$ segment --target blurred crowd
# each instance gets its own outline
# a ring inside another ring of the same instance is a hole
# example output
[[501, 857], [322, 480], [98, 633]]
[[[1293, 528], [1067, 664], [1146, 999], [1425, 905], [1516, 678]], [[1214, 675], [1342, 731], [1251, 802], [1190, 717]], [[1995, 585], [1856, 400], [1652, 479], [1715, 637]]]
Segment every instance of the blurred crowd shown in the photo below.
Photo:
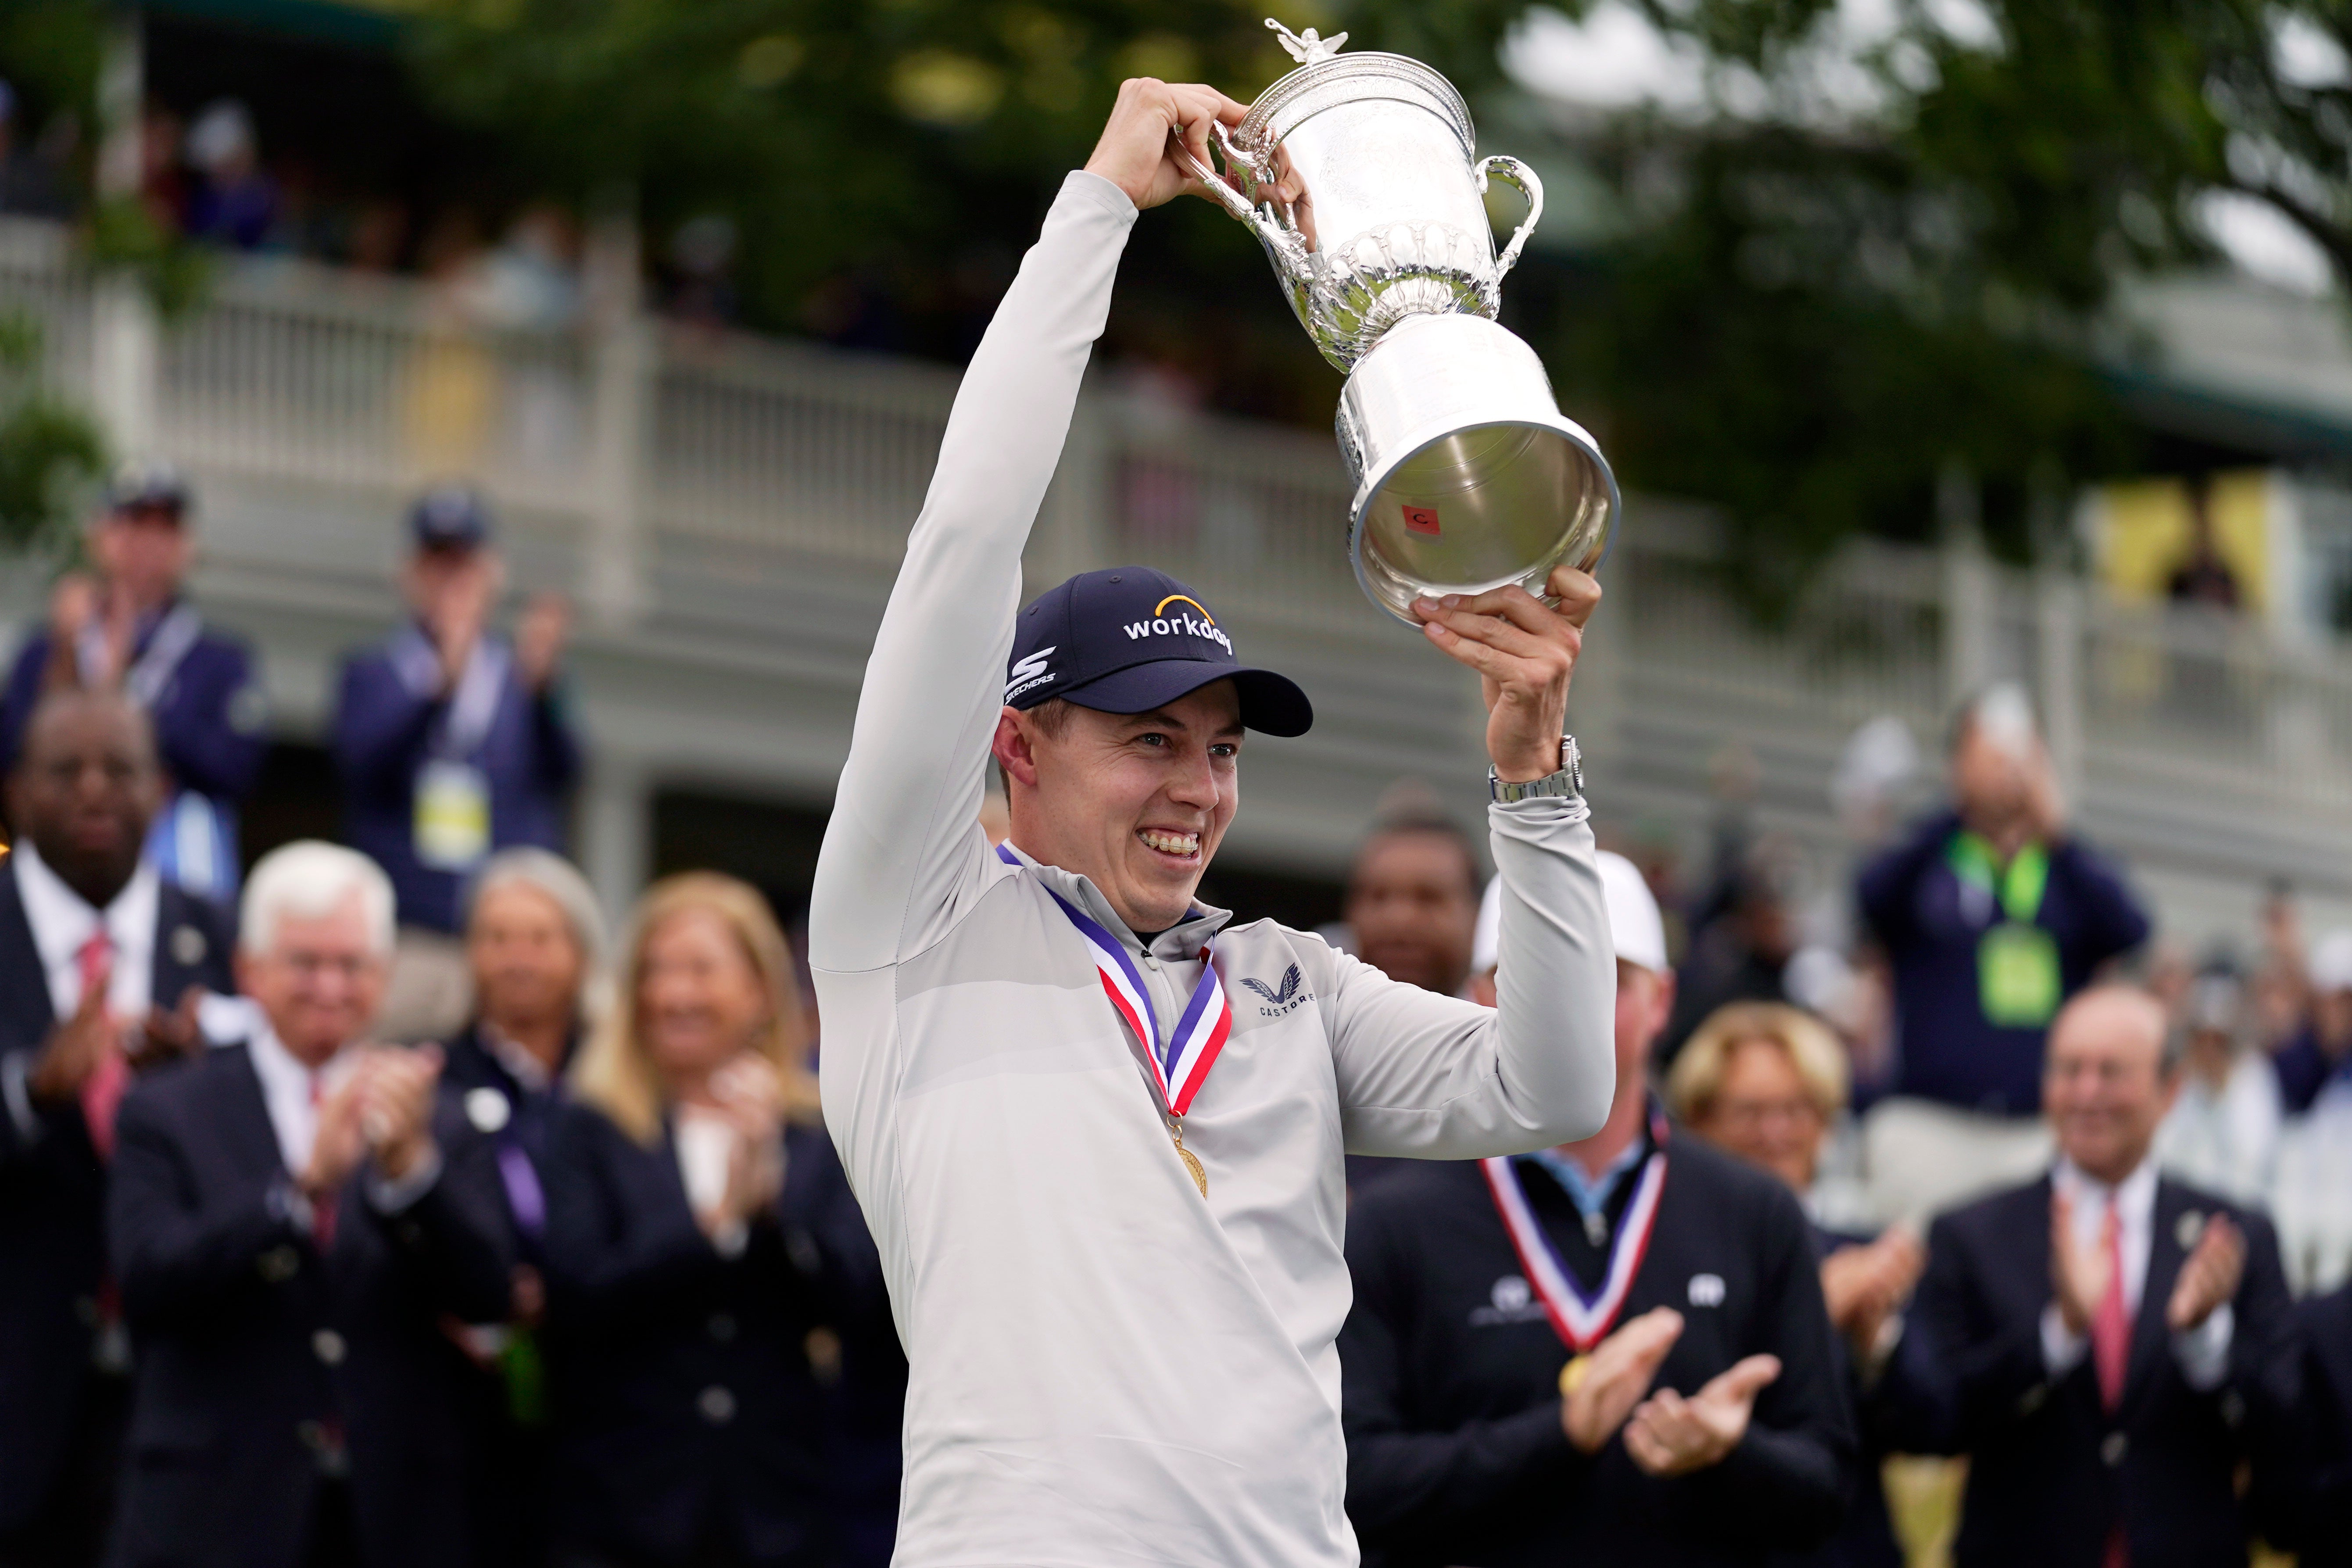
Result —
[[[17, 650], [0, 717], [11, 847], [0, 873], [0, 1564], [882, 1563], [891, 1552], [905, 1372], [874, 1247], [825, 1134], [812, 1071], [817, 1028], [795, 952], [759, 892], [714, 872], [673, 877], [645, 892], [618, 942], [561, 849], [583, 749], [565, 700], [566, 607], [541, 596], [498, 630], [506, 584], [489, 510], [460, 487], [426, 493], [408, 514], [403, 626], [345, 660], [331, 722], [345, 831], [245, 860], [238, 809], [260, 766], [269, 716], [251, 650], [209, 626], [184, 594], [195, 497], [171, 468], [136, 464], [120, 474], [43, 626]], [[1701, 876], [1602, 802], [1601, 879], [1618, 959], [1616, 1106], [1592, 1140], [1508, 1161], [1349, 1163], [1352, 1310], [1339, 1341], [1353, 1518], [1373, 1563], [1902, 1562], [1904, 1500], [1885, 1490], [1890, 1455], [1967, 1458], [1956, 1552], [1961, 1564], [2241, 1563], [2256, 1535], [2321, 1564], [2352, 1553], [2352, 931], [2305, 941], [2284, 890], [2238, 954], [2168, 947], [2124, 874], [2074, 828], [2024, 694], [1996, 686], [1954, 721], [1940, 805], [1910, 812], [1916, 747], [1882, 724], [1855, 737], [1837, 787], [1862, 852], [1850, 889], [1815, 875], [1802, 848], [1752, 824], [1753, 763], [1717, 760], [1723, 816]], [[1479, 844], [1425, 791], [1398, 790], [1358, 852], [1332, 940], [1400, 981], [1491, 1003], [1511, 981]]]
[[[233, 253], [304, 258], [370, 273], [415, 273], [432, 281], [455, 317], [478, 329], [548, 332], [579, 325], [585, 302], [583, 236], [571, 212], [556, 203], [527, 202], [499, 220], [461, 201], [422, 211], [391, 192], [330, 187], [307, 159], [270, 157], [250, 109], [237, 99], [223, 97], [186, 117], [151, 101], [139, 121], [138, 205], [155, 231]], [[0, 80], [0, 214], [63, 220], [87, 212], [82, 126], [69, 110], [33, 125], [10, 85]], [[739, 315], [736, 226], [721, 214], [703, 214], [681, 223], [648, 266], [655, 303], [674, 319], [710, 326], [731, 325]]]

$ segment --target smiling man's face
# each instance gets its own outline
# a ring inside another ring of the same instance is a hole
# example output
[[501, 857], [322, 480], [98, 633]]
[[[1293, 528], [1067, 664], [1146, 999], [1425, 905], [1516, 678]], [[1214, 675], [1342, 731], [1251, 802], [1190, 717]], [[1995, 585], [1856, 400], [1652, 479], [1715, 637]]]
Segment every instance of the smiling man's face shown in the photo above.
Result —
[[1012, 842], [1037, 859], [1090, 878], [1132, 930], [1156, 932], [1181, 921], [1238, 805], [1237, 758], [1244, 734], [1234, 682], [1220, 679], [1150, 712], [1124, 716], [1063, 703], [1054, 717], [1007, 709], [1001, 720], [994, 751], [1011, 783]]

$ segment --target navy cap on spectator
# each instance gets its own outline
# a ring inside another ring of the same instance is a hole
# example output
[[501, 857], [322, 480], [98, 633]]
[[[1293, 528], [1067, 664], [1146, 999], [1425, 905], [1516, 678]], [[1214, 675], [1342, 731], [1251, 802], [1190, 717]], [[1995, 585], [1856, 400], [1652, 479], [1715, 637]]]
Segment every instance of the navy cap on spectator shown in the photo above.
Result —
[[1080, 574], [1036, 598], [1019, 616], [1003, 700], [1016, 709], [1029, 710], [1058, 696], [1085, 708], [1116, 713], [1148, 712], [1221, 679], [1234, 681], [1245, 727], [1277, 736], [1303, 735], [1312, 723], [1312, 708], [1301, 688], [1277, 673], [1240, 664], [1230, 637], [1192, 591], [1174, 578], [1150, 568], [1129, 566]]
[[174, 518], [184, 514], [190, 506], [191, 490], [184, 476], [175, 466], [163, 461], [134, 459], [124, 463], [114, 472], [105, 495], [109, 511], [156, 511], [171, 513]]
[[419, 550], [474, 549], [487, 543], [490, 531], [490, 514], [483, 499], [469, 487], [444, 484], [426, 492], [413, 506], [408, 519], [415, 543]]

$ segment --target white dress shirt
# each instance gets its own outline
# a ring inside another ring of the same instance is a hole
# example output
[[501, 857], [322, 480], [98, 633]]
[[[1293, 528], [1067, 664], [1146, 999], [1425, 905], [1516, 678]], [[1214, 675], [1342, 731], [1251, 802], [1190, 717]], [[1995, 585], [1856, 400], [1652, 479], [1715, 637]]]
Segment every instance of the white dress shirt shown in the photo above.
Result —
[[[2071, 1199], [2074, 1240], [2078, 1248], [2099, 1248], [2110, 1202], [2117, 1212], [2124, 1303], [2127, 1321], [2136, 1326], [2147, 1276], [2158, 1177], [2157, 1161], [2146, 1158], [2123, 1182], [2111, 1187], [2088, 1175], [2062, 1155], [2053, 1172], [2053, 1187]], [[2226, 1376], [2235, 1320], [2231, 1303], [2224, 1301], [2198, 1326], [2172, 1334], [2173, 1351], [2187, 1382], [2200, 1393], [2218, 1387]], [[2070, 1372], [2089, 1352], [2089, 1336], [2069, 1331], [2055, 1300], [2044, 1307], [2040, 1328], [2045, 1364], [2053, 1377]]]
[[[261, 1086], [265, 1104], [288, 1175], [298, 1178], [309, 1168], [318, 1132], [321, 1103], [341, 1087], [359, 1065], [360, 1049], [348, 1044], [316, 1070], [305, 1065], [286, 1047], [264, 1020], [247, 1041], [249, 1057]], [[382, 1213], [395, 1214], [410, 1206], [430, 1188], [441, 1172], [438, 1149], [430, 1145], [407, 1175], [395, 1181], [372, 1170], [366, 1190], [369, 1202]]]
[[126, 1022], [145, 1017], [152, 1004], [152, 970], [158, 914], [159, 876], [143, 857], [131, 878], [102, 911], [91, 905], [46, 865], [29, 837], [19, 835], [8, 857], [47, 981], [53, 1011], [60, 1020], [72, 1016], [81, 999], [80, 952], [102, 925], [110, 942], [112, 961], [108, 1001], [114, 1016]]

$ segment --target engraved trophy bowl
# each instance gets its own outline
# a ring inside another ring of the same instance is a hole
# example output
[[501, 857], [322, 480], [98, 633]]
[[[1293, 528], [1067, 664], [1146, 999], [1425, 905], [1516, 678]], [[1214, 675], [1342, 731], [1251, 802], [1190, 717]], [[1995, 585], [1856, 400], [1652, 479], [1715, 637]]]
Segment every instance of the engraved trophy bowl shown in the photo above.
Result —
[[[1199, 163], [1178, 137], [1171, 143], [1212, 195], [1258, 235], [1293, 310], [1325, 358], [1347, 374], [1336, 422], [1343, 459], [1353, 481], [1349, 550], [1359, 582], [1371, 601], [1411, 624], [1410, 603], [1419, 595], [1473, 594], [1517, 582], [1541, 597], [1549, 571], [1564, 562], [1589, 569], [1599, 564], [1622, 503], [1612, 473], [1589, 434], [1560, 415], [1538, 355], [1496, 321], [1501, 285], [1543, 213], [1542, 186], [1531, 170], [1508, 156], [1477, 157], [1468, 107], [1446, 79], [1416, 60], [1383, 53], [1339, 54], [1347, 35], [1293, 34], [1268, 19], [1299, 66], [1261, 94], [1237, 129], [1211, 128], [1227, 178]], [[1483, 199], [1490, 180], [1498, 178], [1525, 195], [1529, 210], [1498, 256]]]

